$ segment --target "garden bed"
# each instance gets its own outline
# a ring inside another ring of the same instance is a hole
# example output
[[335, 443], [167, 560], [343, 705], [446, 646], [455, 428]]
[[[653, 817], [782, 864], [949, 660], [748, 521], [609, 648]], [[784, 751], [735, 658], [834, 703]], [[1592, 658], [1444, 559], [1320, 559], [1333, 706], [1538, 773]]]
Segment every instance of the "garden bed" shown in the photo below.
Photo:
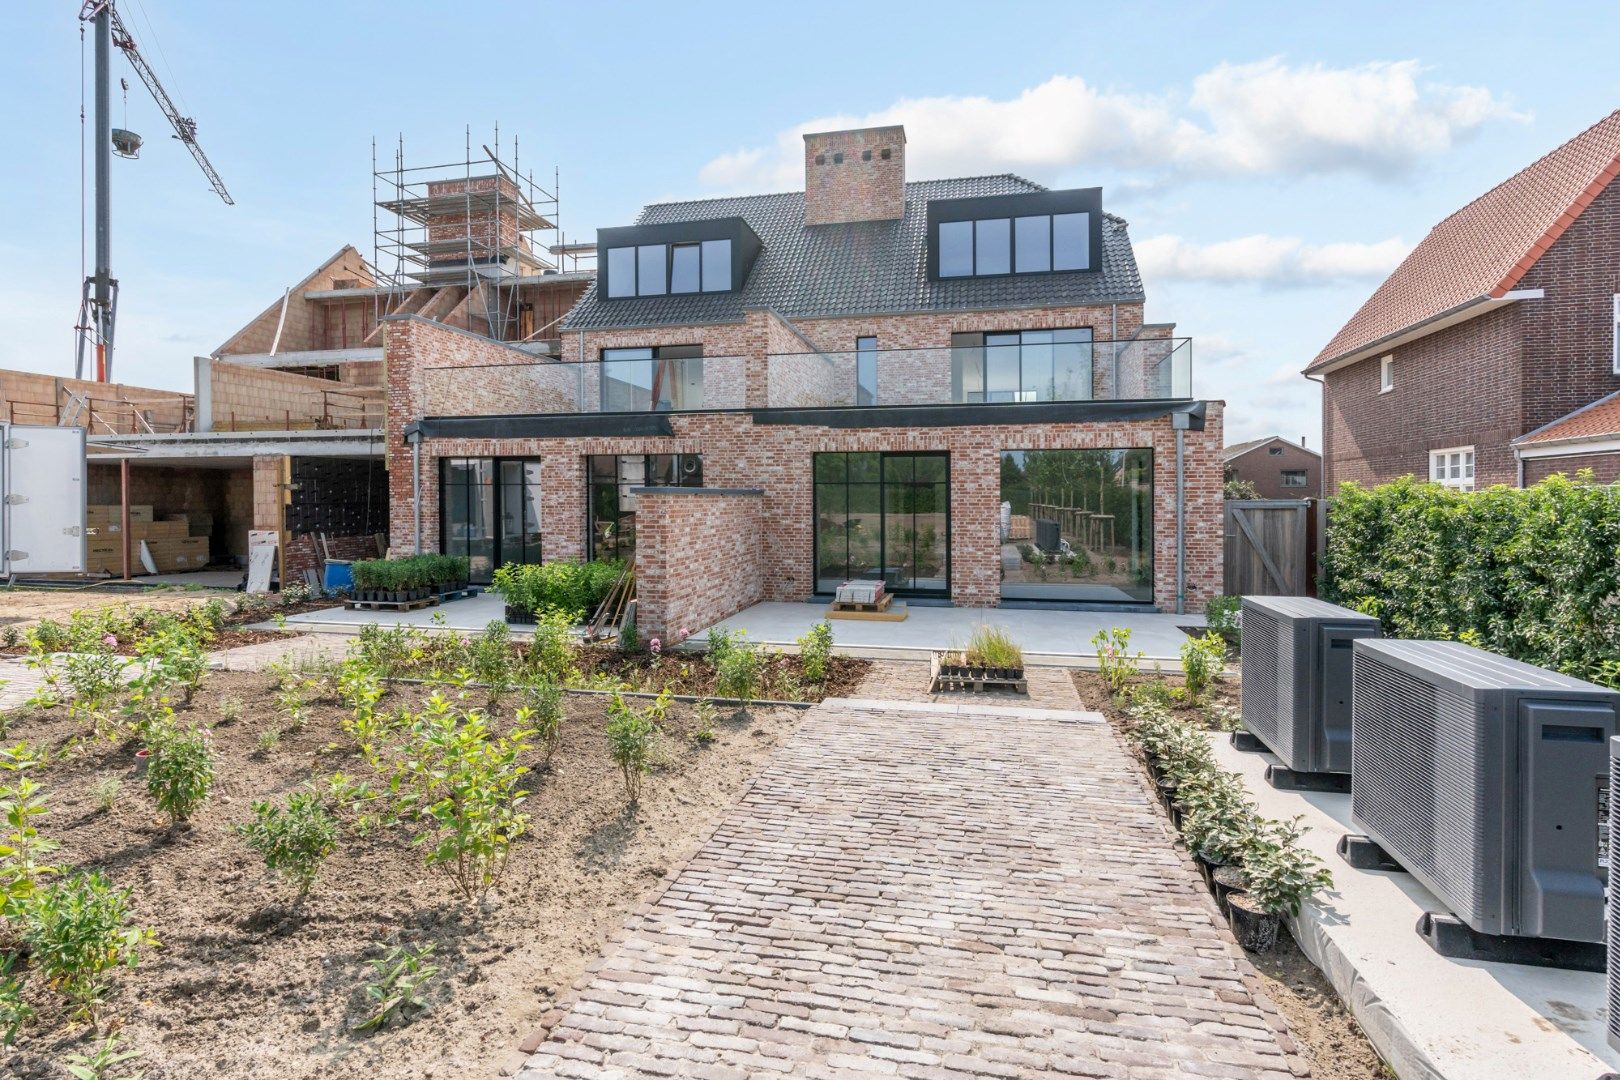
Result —
[[[1262, 987], [1282, 1013], [1303, 1057], [1310, 1063], [1312, 1075], [1345, 1080], [1388, 1080], [1391, 1074], [1323, 974], [1306, 958], [1285, 929], [1279, 936], [1276, 947], [1266, 952], [1244, 951], [1258, 973]], [[1210, 728], [1232, 728], [1241, 710], [1241, 668], [1235, 656], [1228, 659], [1226, 675], [1208, 689], [1205, 706], [1175, 705], [1175, 714]], [[1072, 676], [1085, 707], [1100, 712], [1123, 737], [1132, 720], [1116, 701], [1101, 673], [1077, 669]], [[1186, 685], [1180, 675], [1146, 673], [1131, 678], [1130, 687], [1159, 681], [1173, 691]], [[1141, 764], [1143, 783], [1156, 792], [1154, 776]]]
[[[527, 751], [530, 830], [516, 841], [504, 878], [482, 911], [465, 905], [399, 828], [359, 836], [346, 827], [300, 908], [291, 885], [268, 878], [263, 863], [234, 832], [255, 799], [277, 799], [339, 771], [363, 776], [368, 768], [339, 724], [350, 712], [331, 697], [311, 697], [304, 726], [264, 748], [260, 733], [289, 726], [275, 704], [277, 681], [270, 675], [217, 673], [207, 677], [180, 720], [211, 727], [215, 787], [187, 828], [165, 825], [132, 769], [134, 744], [99, 743], [31, 771], [51, 807], [41, 832], [62, 844], [53, 861], [106, 873], [114, 885], [133, 889], [131, 923], [155, 931], [162, 947], [145, 952], [137, 968], [115, 972], [103, 1012], [151, 1078], [215, 1075], [279, 1078], [361, 1074], [410, 1077], [490, 1075], [600, 950], [607, 935], [697, 847], [708, 824], [739, 796], [750, 775], [803, 716], [800, 710], [757, 708], [741, 719], [722, 709], [712, 743], [699, 743], [691, 709], [677, 702], [658, 726], [654, 766], [635, 811], [628, 809], [618, 767], [609, 760], [602, 697], [567, 695], [559, 745], [548, 769], [539, 750]], [[442, 970], [424, 991], [430, 1008], [408, 1025], [360, 1035], [352, 1029], [369, 1011], [362, 987], [373, 977], [366, 963], [400, 943], [433, 945]], [[60, 999], [31, 978], [25, 995], [40, 1013], [23, 1030], [5, 1065], [18, 1074], [60, 1075], [46, 1064], [92, 1045], [84, 1027], [64, 1021]], [[83, 728], [62, 709], [19, 714], [6, 738], [56, 750]], [[393, 683], [378, 709], [415, 708], [430, 689]], [[123, 784], [110, 809], [100, 809], [95, 788], [113, 778]], [[509, 729], [516, 700], [509, 697], [495, 712], [495, 727]], [[684, 661], [665, 657], [649, 662], [660, 668]]]

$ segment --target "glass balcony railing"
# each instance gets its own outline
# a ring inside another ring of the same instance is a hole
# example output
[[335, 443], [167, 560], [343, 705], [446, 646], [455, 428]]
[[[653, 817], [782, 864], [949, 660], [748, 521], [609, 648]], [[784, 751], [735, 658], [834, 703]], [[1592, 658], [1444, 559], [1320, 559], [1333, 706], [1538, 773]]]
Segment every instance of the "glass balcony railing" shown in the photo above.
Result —
[[768, 356], [767, 405], [773, 408], [844, 408], [922, 405], [1189, 399], [1191, 395], [1191, 341], [1187, 337], [1106, 341], [945, 346], [918, 349], [778, 354]]
[[1191, 399], [1191, 341], [1185, 338], [1136, 339], [1128, 341], [1032, 341], [1027, 333], [1021, 343], [903, 349], [784, 353], [761, 356], [717, 356], [616, 359], [576, 363], [540, 359], [525, 363], [424, 369], [422, 373], [423, 416], [553, 415], [774, 408], [787, 409], [1096, 401], [1181, 400]]
[[544, 360], [518, 364], [430, 368], [423, 370], [423, 415], [431, 416], [609, 413], [747, 408], [746, 381], [749, 358], [738, 356], [707, 356], [682, 358], [617, 360], [574, 363]]

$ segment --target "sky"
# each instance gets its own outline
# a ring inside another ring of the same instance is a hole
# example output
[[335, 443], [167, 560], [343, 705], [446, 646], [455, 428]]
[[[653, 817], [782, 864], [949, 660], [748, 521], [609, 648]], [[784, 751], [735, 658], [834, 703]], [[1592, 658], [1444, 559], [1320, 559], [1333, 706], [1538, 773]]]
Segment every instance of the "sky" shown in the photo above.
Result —
[[[215, 196], [124, 59], [116, 56], [113, 121], [146, 137], [140, 160], [113, 162], [113, 272], [121, 281], [116, 379], [141, 385], [190, 390], [192, 356], [208, 353], [346, 242], [372, 253], [372, 140], [388, 155], [402, 137], [408, 164], [460, 159], [470, 125], [475, 145], [499, 137], [538, 178], [560, 168], [561, 221], [570, 239], [591, 240], [597, 227], [628, 224], [646, 201], [802, 188], [801, 132], [896, 121], [907, 126], [909, 179], [1012, 171], [1055, 187], [1102, 186], [1105, 209], [1128, 220], [1148, 295], [1147, 317], [1192, 338], [1195, 394], [1228, 401], [1228, 442], [1276, 433], [1320, 446], [1320, 392], [1299, 372], [1432, 224], [1620, 105], [1613, 55], [1620, 15], [1618, 4], [1448, 4], [980, 3], [446, 3], [279, 0], [271, 9], [197, 0], [119, 0], [119, 10], [236, 199], [229, 207]], [[9, 142], [0, 175], [6, 224], [0, 235], [0, 367], [70, 375], [90, 202], [81, 182], [81, 99], [88, 96], [89, 35], [81, 48], [77, 0], [38, 0], [9, 10], [0, 97]]]

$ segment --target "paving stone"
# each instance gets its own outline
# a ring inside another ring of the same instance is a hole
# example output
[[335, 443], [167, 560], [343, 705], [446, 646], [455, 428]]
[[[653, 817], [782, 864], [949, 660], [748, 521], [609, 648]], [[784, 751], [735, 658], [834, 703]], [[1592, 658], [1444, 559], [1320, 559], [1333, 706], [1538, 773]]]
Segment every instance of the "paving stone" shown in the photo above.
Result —
[[830, 701], [813, 710], [655, 903], [633, 916], [563, 1007], [562, 1016], [524, 1065], [523, 1077], [697, 1074], [699, 1065], [716, 1075], [1093, 1076], [1285, 1076], [1301, 1068], [1290, 1042], [1190, 866], [1176, 849], [1122, 746], [1108, 725], [1028, 714], [892, 711], [876, 703]]

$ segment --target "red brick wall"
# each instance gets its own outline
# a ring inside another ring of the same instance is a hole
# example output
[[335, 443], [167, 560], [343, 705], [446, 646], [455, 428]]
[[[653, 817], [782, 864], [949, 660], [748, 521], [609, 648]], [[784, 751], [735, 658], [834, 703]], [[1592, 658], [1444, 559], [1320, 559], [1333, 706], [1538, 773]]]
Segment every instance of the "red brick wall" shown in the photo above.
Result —
[[1516, 466], [1509, 442], [1525, 430], [1520, 417], [1522, 304], [1513, 304], [1394, 349], [1394, 390], [1379, 393], [1380, 361], [1374, 357], [1327, 374], [1322, 385], [1325, 491], [1330, 496], [1345, 479], [1368, 484], [1384, 483], [1406, 474], [1427, 477], [1429, 450], [1473, 444], [1476, 452], [1476, 487], [1516, 482]]
[[[900, 125], [856, 130], [805, 134], [806, 225], [820, 225], [843, 222], [896, 219], [903, 216], [905, 200], [905, 133]], [[885, 150], [890, 154], [887, 160], [882, 157]]]
[[[1321, 497], [1322, 491], [1322, 458], [1286, 440], [1275, 440], [1256, 447], [1227, 463], [1226, 470], [1233, 480], [1247, 480], [1255, 486], [1260, 499], [1296, 499]], [[1305, 487], [1283, 487], [1281, 473], [1286, 470], [1306, 472]], [[1273, 448], [1279, 448], [1281, 452], [1274, 455], [1269, 452]]]
[[1562, 473], [1571, 478], [1581, 469], [1593, 469], [1597, 482], [1607, 484], [1620, 482], [1620, 452], [1566, 455], [1555, 457], [1527, 458], [1524, 463], [1525, 479], [1526, 484], [1533, 484], [1555, 473]]
[[644, 492], [637, 496], [637, 625], [644, 641], [656, 635], [667, 645], [673, 645], [681, 628], [695, 633], [764, 599], [764, 552], [767, 546], [762, 529], [762, 496], [757, 493], [720, 493], [702, 488], [661, 492]]

